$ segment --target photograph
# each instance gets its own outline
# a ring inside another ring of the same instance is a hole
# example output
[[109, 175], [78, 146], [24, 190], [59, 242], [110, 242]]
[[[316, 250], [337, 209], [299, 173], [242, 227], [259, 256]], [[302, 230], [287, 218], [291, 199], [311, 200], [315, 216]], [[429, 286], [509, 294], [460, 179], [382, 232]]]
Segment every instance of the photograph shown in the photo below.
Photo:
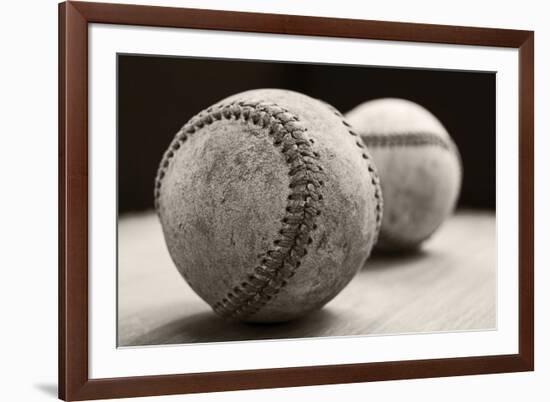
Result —
[[425, 396], [442, 377], [462, 377], [535, 371], [534, 199], [535, 195], [535, 32], [506, 23], [481, 26], [474, 21], [419, 21], [416, 17], [391, 19], [372, 14], [310, 13], [212, 9], [69, 1], [59, 4], [58, 15], [58, 249], [58, 395], [65, 401], [284, 388], [301, 388], [362, 383], [396, 384], [417, 378], [426, 384]]
[[117, 151], [117, 347], [126, 347], [328, 337], [401, 335], [438, 332], [489, 331], [497, 329], [496, 152], [496, 76], [494, 72], [281, 61], [208, 58], [118, 53], [116, 63]]
[[396, 402], [547, 402], [550, 391], [550, 291], [549, 205], [550, 95], [550, 26], [544, 2], [458, 2], [451, 4], [430, 0], [392, 2], [255, 0], [34, 0], [2, 2], [2, 98], [3, 246], [0, 265], [6, 274], [2, 289], [2, 401], [293, 402]]

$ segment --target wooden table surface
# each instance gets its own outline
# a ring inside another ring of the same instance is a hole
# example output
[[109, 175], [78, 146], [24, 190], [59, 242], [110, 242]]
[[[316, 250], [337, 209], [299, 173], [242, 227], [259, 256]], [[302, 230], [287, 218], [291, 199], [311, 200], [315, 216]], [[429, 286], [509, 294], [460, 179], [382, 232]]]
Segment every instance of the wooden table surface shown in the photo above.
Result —
[[173, 264], [167, 251], [157, 217], [152, 213], [124, 216], [119, 221], [118, 304], [118, 345], [124, 346], [246, 340], [354, 335], [395, 334], [444, 331], [493, 329], [496, 325], [496, 242], [494, 213], [461, 211], [447, 221], [418, 253], [401, 256], [372, 256], [360, 272], [342, 292], [321, 310], [302, 319], [288, 323], [271, 325], [230, 323], [216, 316], [207, 304], [196, 295], [182, 278]]

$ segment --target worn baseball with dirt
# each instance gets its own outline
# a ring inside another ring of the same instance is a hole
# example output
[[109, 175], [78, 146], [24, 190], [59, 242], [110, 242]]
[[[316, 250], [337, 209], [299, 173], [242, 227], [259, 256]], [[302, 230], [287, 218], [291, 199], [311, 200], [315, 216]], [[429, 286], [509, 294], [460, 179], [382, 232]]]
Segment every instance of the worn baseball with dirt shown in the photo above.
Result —
[[346, 118], [360, 135], [371, 153], [379, 172], [384, 200], [384, 214], [377, 249], [390, 251], [409, 250], [418, 248], [423, 241], [430, 237], [453, 211], [460, 191], [462, 172], [459, 152], [448, 132], [437, 118], [422, 106], [407, 100], [387, 98], [363, 103], [346, 114]]
[[165, 153], [160, 165], [155, 183], [155, 202], [169, 252], [179, 271], [196, 293], [220, 315], [232, 319], [257, 322], [273, 322], [291, 320], [321, 307], [338, 294], [364, 264], [376, 239], [382, 217], [382, 198], [376, 171], [364, 145], [344, 123], [340, 115], [321, 102], [295, 92], [273, 89], [246, 91], [225, 99], [201, 112], [181, 128]]

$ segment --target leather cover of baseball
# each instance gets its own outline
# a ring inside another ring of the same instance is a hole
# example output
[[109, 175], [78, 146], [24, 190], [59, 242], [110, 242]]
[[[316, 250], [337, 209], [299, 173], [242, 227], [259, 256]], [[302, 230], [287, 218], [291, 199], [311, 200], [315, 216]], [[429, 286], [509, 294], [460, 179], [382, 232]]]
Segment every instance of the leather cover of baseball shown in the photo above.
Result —
[[290, 320], [321, 307], [341, 291], [365, 262], [377, 237], [381, 219], [382, 200], [377, 175], [364, 145], [344, 123], [340, 114], [318, 100], [290, 91], [271, 89], [246, 91], [229, 97], [201, 112], [181, 128], [165, 153], [160, 165], [155, 183], [155, 203], [170, 255], [179, 271], [196, 293], [221, 316], [244, 321], [273, 322]]
[[346, 118], [359, 133], [371, 153], [379, 172], [384, 200], [384, 214], [377, 249], [391, 251], [408, 250], [416, 248], [434, 232], [453, 211], [460, 191], [462, 174], [461, 161], [457, 147], [444, 127], [436, 117], [423, 107], [413, 102], [401, 99], [385, 98], [363, 103], [346, 114]]

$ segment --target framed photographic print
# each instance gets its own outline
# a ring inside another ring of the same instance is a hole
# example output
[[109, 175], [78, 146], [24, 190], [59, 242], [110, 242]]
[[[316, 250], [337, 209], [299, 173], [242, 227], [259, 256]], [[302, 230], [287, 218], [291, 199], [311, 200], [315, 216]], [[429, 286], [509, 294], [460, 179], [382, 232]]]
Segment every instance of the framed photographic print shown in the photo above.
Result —
[[64, 2], [59, 7], [59, 395], [64, 401], [524, 371], [534, 369], [533, 307], [533, 188], [534, 32], [525, 31], [112, 4]]

